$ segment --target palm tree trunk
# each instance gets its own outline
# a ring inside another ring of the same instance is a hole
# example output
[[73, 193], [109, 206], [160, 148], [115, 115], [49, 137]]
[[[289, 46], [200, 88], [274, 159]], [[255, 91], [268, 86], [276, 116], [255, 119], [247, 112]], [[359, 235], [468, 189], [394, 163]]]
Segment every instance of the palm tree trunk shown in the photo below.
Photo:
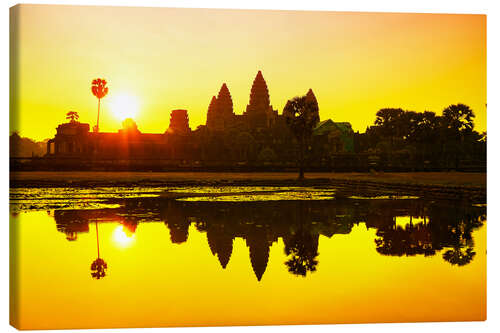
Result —
[[100, 109], [100, 98], [98, 98], [98, 112], [97, 119], [96, 132], [99, 132], [99, 125]]
[[100, 258], [99, 245], [98, 227], [98, 223], [96, 220], [96, 234], [97, 244], [97, 248], [98, 258]]

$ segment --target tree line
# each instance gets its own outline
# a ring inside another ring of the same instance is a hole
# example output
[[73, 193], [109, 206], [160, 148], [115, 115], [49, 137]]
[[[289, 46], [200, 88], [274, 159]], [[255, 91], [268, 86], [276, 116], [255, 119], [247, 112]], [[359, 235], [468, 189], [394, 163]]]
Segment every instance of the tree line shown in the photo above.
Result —
[[447, 107], [443, 110], [442, 115], [438, 115], [434, 112], [428, 111], [421, 112], [407, 111], [400, 108], [388, 108], [380, 109], [376, 114], [374, 125], [367, 128], [366, 132], [362, 134], [356, 133], [355, 140], [355, 149], [357, 153], [368, 152], [385, 154], [389, 160], [397, 158], [396, 155], [406, 156], [415, 164], [428, 164], [441, 167], [458, 168], [463, 161], [486, 161], [486, 132], [480, 133], [474, 129], [474, 113], [469, 106], [462, 104], [455, 104]]

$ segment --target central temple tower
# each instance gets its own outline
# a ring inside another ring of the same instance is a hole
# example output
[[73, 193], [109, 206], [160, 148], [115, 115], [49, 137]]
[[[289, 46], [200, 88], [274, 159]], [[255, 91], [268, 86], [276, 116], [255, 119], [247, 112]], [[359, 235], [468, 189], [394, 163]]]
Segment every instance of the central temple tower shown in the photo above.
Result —
[[246, 110], [243, 115], [244, 115], [251, 128], [268, 127], [274, 123], [277, 118], [278, 113], [271, 108], [269, 94], [267, 85], [260, 70], [259, 70], [254, 80], [252, 85], [249, 104], [247, 106]]

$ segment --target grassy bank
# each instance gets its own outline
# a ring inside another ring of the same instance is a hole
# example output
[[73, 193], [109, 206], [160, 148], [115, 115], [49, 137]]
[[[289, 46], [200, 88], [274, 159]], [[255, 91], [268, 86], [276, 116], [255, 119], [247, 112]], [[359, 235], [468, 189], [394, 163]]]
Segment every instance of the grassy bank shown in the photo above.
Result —
[[[162, 185], [187, 183], [191, 184], [202, 183], [226, 184], [231, 183], [253, 185], [263, 185], [267, 183], [274, 185], [282, 183], [287, 185], [297, 183], [297, 173], [226, 173], [204, 172], [168, 172], [163, 173], [145, 172], [10, 172], [11, 186], [19, 187], [30, 186], [97, 186], [144, 185]], [[486, 188], [486, 173], [436, 172], [418, 172], [416, 173], [306, 173], [305, 184], [326, 182], [325, 183], [342, 181], [410, 185], [433, 186], [431, 185], [458, 187]]]

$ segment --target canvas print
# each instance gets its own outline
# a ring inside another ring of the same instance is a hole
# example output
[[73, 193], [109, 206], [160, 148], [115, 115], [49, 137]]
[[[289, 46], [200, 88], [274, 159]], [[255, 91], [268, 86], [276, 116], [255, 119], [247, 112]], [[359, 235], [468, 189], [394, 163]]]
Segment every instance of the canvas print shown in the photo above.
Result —
[[368, 323], [486, 320], [486, 15], [397, 13], [34, 5], [21, 4], [10, 8], [10, 324], [19, 329], [41, 329]]

